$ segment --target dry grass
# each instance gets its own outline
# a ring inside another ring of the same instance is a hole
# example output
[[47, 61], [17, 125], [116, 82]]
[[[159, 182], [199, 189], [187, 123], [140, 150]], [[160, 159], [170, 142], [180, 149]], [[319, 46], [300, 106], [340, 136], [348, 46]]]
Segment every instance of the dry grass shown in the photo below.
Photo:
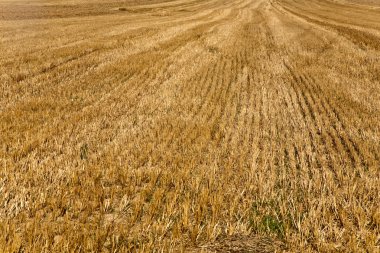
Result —
[[0, 252], [257, 252], [380, 252], [380, 12], [372, 5], [353, 5], [341, 1], [319, 0], [178, 0], [162, 2], [158, 0], [96, 1], [48, 1], [0, 0], [0, 206]]

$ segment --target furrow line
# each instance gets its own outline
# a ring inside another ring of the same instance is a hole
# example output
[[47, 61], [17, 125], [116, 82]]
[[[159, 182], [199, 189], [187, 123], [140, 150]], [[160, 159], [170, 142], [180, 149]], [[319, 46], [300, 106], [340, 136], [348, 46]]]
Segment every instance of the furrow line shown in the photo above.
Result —
[[[310, 135], [314, 136], [311, 141], [316, 139], [317, 135], [323, 146], [323, 152], [326, 156], [327, 160], [327, 164], [326, 164], [329, 169], [333, 174], [336, 181], [338, 178], [337, 170], [332, 162], [331, 157], [331, 153], [328, 149], [329, 145], [327, 140], [325, 139], [326, 135], [324, 134], [313, 134], [316, 133], [320, 133], [318, 124], [316, 120], [315, 115], [309, 112], [313, 109], [308, 108], [305, 101], [307, 98], [302, 92], [297, 84], [299, 82], [296, 74], [293, 70], [289, 65], [285, 63], [285, 66], [288, 70], [292, 77], [290, 83], [295, 93], [296, 97], [296, 102], [299, 108], [302, 115], [302, 119], [304, 120], [304, 127], [307, 127], [309, 125], [308, 122], [310, 119], [310, 125], [312, 126]], [[339, 154], [339, 150], [335, 144], [335, 139], [328, 133], [328, 138], [329, 136], [333, 147], [335, 151], [334, 154]], [[312, 116], [310, 115], [314, 115], [314, 117]], [[321, 132], [324, 133], [324, 131]]]

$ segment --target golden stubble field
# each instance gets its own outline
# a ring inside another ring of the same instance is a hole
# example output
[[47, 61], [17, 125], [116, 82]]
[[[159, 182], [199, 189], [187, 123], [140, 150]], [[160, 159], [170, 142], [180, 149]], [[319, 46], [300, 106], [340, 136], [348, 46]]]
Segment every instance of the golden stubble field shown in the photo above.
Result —
[[373, 0], [359, 1], [303, 0], [134, 0], [116, 1], [0, 0], [0, 252], [327, 252], [380, 252], [380, 2]]

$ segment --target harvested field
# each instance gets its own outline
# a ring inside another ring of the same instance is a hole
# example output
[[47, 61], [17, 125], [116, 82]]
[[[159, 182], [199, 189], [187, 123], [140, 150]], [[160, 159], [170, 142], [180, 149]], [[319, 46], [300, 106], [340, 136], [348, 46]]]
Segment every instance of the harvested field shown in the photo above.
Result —
[[127, 0], [123, 1], [57, 0], [0, 0], [0, 252], [313, 252], [380, 252], [380, 2], [375, 0], [358, 1], [309, 0]]

